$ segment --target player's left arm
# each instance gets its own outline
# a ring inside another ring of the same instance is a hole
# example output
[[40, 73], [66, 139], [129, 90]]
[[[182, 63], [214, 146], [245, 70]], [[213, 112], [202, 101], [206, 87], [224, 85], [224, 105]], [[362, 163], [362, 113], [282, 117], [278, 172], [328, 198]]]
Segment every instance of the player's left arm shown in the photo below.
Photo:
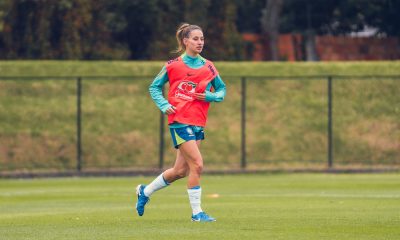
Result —
[[[221, 79], [220, 75], [217, 75], [210, 83], [207, 87], [205, 93], [205, 101], [210, 102], [219, 102], [223, 101], [226, 94], [226, 86], [222, 79]], [[212, 86], [215, 90], [215, 92], [211, 92], [211, 88]]]

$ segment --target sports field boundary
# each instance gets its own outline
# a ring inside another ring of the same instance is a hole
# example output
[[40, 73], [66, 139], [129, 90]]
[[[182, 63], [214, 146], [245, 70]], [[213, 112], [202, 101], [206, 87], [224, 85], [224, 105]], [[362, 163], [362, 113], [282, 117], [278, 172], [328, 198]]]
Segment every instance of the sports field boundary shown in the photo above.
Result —
[[[319, 74], [293, 75], [289, 76], [272, 74], [263, 76], [241, 75], [232, 76], [226, 75], [227, 78], [236, 78], [239, 80], [240, 92], [240, 124], [241, 128], [240, 135], [240, 151], [236, 164], [240, 164], [241, 169], [206, 170], [205, 173], [210, 174], [226, 174], [290, 172], [322, 172], [335, 173], [396, 172], [400, 171], [400, 165], [390, 166], [351, 166], [349, 167], [337, 166], [334, 156], [333, 139], [334, 141], [333, 120], [334, 117], [332, 104], [333, 100], [332, 83], [337, 81], [341, 81], [355, 78], [363, 80], [392, 79], [397, 81], [400, 80], [400, 75], [396, 73], [384, 74], [368, 74], [358, 75], [353, 73], [351, 74]], [[326, 137], [327, 141], [326, 148], [327, 149], [325, 163], [323, 167], [320, 166], [308, 168], [307, 166], [296, 168], [292, 166], [278, 168], [264, 166], [260, 169], [248, 168], [248, 150], [246, 138], [246, 128], [247, 110], [246, 96], [248, 95], [246, 86], [250, 79], [255, 81], [260, 80], [300, 80], [305, 78], [309, 80], [313, 80], [326, 82], [326, 105], [324, 109], [327, 109]], [[53, 80], [60, 79], [76, 81], [76, 120], [74, 123], [76, 127], [76, 156], [75, 169], [70, 168], [66, 170], [62, 169], [35, 169], [31, 170], [28, 165], [24, 170], [25, 166], [14, 171], [12, 167], [7, 171], [0, 171], [0, 178], [23, 178], [46, 177], [83, 176], [124, 176], [153, 175], [159, 173], [160, 169], [164, 169], [165, 147], [164, 135], [165, 127], [165, 122], [164, 115], [160, 112], [159, 131], [158, 162], [158, 168], [154, 168], [156, 164], [152, 168], [146, 169], [106, 169], [102, 168], [93, 170], [91, 169], [85, 169], [85, 161], [83, 154], [84, 145], [82, 139], [82, 115], [84, 111], [81, 106], [82, 90], [82, 80], [111, 80], [115, 79], [126, 80], [133, 80], [141, 78], [150, 78], [151, 75], [135, 76], [124, 75], [106, 76], [98, 75], [62, 76], [50, 75], [46, 76], [32, 75], [30, 76], [0, 76], [0, 80], [6, 81], [9, 80]]]
[[[129, 170], [114, 169], [110, 170], [96, 170], [72, 171], [28, 171], [0, 172], [0, 179], [25, 178], [48, 178], [71, 177], [114, 177], [137, 176], [154, 176], [166, 170], [164, 169]], [[204, 175], [224, 175], [247, 174], [268, 174], [291, 173], [326, 173], [330, 174], [365, 173], [400, 173], [400, 167], [385, 167], [379, 168], [373, 167], [375, 168], [328, 168], [324, 169], [308, 168], [300, 168], [284, 169], [280, 168], [272, 169], [251, 169], [253, 170], [245, 169], [215, 170], [208, 170], [204, 171]]]

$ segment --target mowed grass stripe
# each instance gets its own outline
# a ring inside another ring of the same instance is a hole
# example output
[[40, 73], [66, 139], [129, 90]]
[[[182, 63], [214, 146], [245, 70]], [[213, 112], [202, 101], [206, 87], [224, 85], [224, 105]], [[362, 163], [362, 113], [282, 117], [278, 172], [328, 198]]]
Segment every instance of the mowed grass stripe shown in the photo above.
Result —
[[0, 235], [2, 239], [190, 239], [360, 239], [396, 239], [400, 234], [399, 202], [400, 190], [400, 174], [343, 174], [339, 175], [319, 174], [273, 174], [269, 175], [222, 175], [204, 176], [202, 181], [203, 191], [203, 208], [217, 218], [217, 222], [210, 224], [199, 224], [190, 222], [190, 208], [187, 197], [185, 181], [179, 181], [167, 188], [153, 195], [143, 217], [138, 217], [134, 208], [135, 201], [134, 188], [138, 183], [147, 183], [153, 179], [148, 177], [116, 178], [78, 178], [15, 180], [0, 180]]

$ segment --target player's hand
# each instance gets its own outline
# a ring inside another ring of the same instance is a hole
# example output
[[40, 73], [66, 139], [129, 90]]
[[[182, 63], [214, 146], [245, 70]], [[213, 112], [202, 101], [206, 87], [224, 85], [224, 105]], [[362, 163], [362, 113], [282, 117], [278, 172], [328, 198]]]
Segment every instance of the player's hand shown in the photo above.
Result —
[[195, 93], [192, 95], [196, 98], [195, 99], [203, 101], [205, 101], [206, 97], [206, 94], [204, 93]]
[[166, 113], [164, 114], [170, 115], [171, 114], [175, 114], [176, 112], [176, 108], [173, 106], [172, 106], [164, 112]]

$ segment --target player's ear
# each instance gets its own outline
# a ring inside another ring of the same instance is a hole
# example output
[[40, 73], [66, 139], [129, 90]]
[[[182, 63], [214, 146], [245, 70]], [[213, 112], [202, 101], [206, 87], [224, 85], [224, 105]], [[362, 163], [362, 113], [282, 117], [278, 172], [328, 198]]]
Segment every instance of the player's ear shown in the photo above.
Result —
[[183, 43], [186, 47], [188, 39], [188, 38], [184, 37], [186, 38], [183, 38]]

